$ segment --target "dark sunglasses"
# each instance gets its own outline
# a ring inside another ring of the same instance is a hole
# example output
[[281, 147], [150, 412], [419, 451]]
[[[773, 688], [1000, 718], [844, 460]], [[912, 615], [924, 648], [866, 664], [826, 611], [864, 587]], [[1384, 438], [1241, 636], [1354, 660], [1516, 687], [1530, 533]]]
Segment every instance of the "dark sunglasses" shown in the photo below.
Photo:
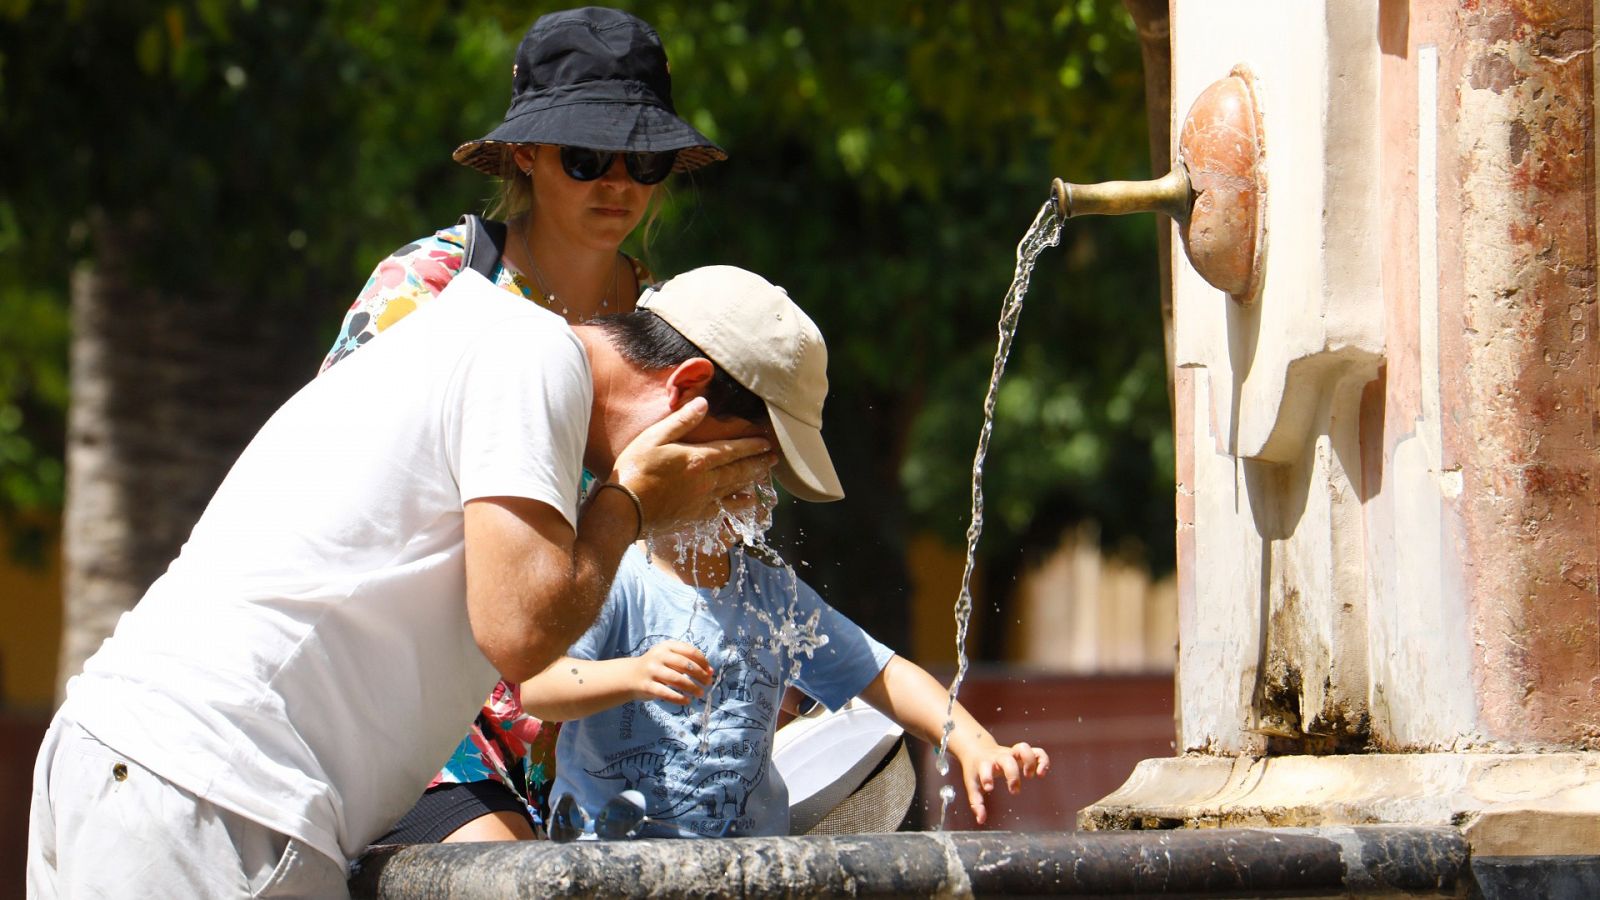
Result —
[[[598, 179], [608, 171], [618, 153], [614, 151], [603, 151], [580, 147], [561, 146], [560, 157], [563, 169], [568, 176], [577, 181], [586, 182]], [[646, 185], [654, 185], [664, 180], [672, 172], [678, 150], [657, 152], [634, 152], [622, 153], [626, 170], [636, 182]]]

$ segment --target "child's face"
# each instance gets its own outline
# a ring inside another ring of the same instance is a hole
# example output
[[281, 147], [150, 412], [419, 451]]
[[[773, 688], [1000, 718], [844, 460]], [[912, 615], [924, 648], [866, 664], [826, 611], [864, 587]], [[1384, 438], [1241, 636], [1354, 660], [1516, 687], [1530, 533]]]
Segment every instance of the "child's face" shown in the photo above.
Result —
[[[779, 445], [769, 423], [756, 423], [734, 416], [719, 418], [709, 416], [681, 440], [687, 443], [703, 442], [761, 436], [775, 447]], [[776, 496], [770, 485], [770, 479], [763, 479], [762, 485], [753, 485], [734, 494], [724, 502], [724, 518], [735, 517], [758, 524], [758, 530], [763, 531], [771, 524], [771, 512]], [[730, 524], [723, 536], [731, 543], [736, 536]]]

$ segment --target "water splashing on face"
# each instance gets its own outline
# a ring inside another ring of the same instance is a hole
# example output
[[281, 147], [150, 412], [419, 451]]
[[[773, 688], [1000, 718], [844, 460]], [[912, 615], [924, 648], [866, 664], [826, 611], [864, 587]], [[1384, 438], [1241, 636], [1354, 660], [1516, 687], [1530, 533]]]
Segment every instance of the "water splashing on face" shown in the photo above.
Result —
[[646, 547], [652, 556], [669, 547], [671, 552], [667, 556], [681, 563], [689, 561], [695, 554], [712, 555], [723, 553], [730, 544], [739, 543], [765, 546], [764, 538], [772, 523], [773, 512], [778, 500], [776, 490], [770, 483], [755, 483], [741, 498], [742, 502], [723, 507], [719, 514], [708, 520], [689, 523], [675, 532], [649, 535]]
[[[936, 757], [937, 769], [942, 777], [949, 773], [948, 742], [954, 728], [953, 707], [968, 668], [965, 646], [972, 607], [971, 582], [977, 546], [983, 523], [982, 471], [990, 439], [999, 384], [1005, 368], [1036, 259], [1044, 248], [1058, 245], [1062, 224], [1053, 199], [1043, 205], [1017, 247], [1017, 259], [1013, 281], [1004, 299], [998, 326], [998, 341], [989, 384], [983, 407], [984, 419], [980, 430], [972, 468], [971, 517], [967, 531], [965, 563], [955, 610], [958, 668], [949, 690], [946, 719]], [[941, 804], [936, 831], [942, 831], [947, 811], [956, 794], [954, 787], [947, 784], [940, 790]]]
[[[743, 602], [744, 609], [765, 626], [766, 635], [755, 635], [756, 644], [768, 646], [789, 663], [782, 675], [780, 691], [799, 678], [804, 660], [812, 658], [817, 648], [827, 645], [829, 638], [818, 630], [820, 613], [815, 611], [802, 622], [797, 613], [799, 598], [799, 580], [797, 574], [765, 540], [778, 498], [776, 491], [769, 483], [758, 483], [712, 520], [690, 525], [674, 533], [650, 536], [647, 543], [647, 556], [659, 555], [675, 564], [695, 588], [704, 588], [697, 566], [700, 557], [727, 554], [729, 547], [742, 546], [746, 552], [729, 554], [728, 586], [744, 584], [748, 554], [784, 572], [787, 577], [787, 603], [770, 611], [764, 607], [769, 600], [781, 602], [783, 598]], [[711, 719], [722, 678], [728, 667], [714, 664], [715, 675], [694, 718], [698, 749], [703, 756], [708, 750], [712, 734]], [[708, 608], [707, 593], [697, 593], [693, 612], [681, 638], [692, 642], [695, 618]], [[760, 595], [761, 582], [753, 579], [750, 587]], [[727, 594], [730, 599], [740, 595], [736, 589]], [[738, 638], [748, 637], [741, 626]]]

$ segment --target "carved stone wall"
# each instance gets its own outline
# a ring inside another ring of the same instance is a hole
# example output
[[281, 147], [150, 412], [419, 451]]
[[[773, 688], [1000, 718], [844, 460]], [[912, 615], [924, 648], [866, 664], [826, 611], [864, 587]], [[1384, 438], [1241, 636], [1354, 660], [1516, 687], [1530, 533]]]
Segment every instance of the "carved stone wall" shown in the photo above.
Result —
[[[1179, 509], [1181, 745], [1185, 750], [1262, 753], [1275, 741], [1330, 748], [1364, 742], [1368, 731], [1367, 598], [1361, 542], [1361, 469], [1357, 423], [1362, 389], [1380, 370], [1385, 338], [1379, 262], [1376, 11], [1351, 4], [1227, 2], [1225, 10], [1173, 4], [1174, 112], [1181, 118], [1200, 91], [1241, 61], [1253, 72], [1264, 139], [1266, 253], [1256, 296], [1233, 299], [1205, 283], [1190, 267], [1175, 263], [1176, 390], [1179, 445]], [[1224, 29], [1224, 22], [1251, 22], [1249, 29]]]
[[1252, 72], [1264, 144], [1266, 249], [1259, 291], [1242, 303], [1211, 287], [1174, 253], [1180, 708], [1178, 757], [1145, 759], [1121, 788], [1079, 815], [1084, 828], [1398, 823], [1458, 826], [1479, 856], [1564, 856], [1600, 868], [1600, 508], [1600, 324], [1596, 320], [1595, 0], [1173, 1], [1172, 7], [1174, 123], [1205, 87], [1242, 64]]
[[1205, 284], [1179, 253], [1173, 256], [1178, 457], [1181, 750], [1220, 754], [1569, 749], [1600, 747], [1600, 508], [1596, 410], [1594, 12], [1593, 2], [1218, 2], [1172, 5], [1174, 134], [1197, 94], [1240, 62], [1253, 72], [1265, 143], [1266, 251], [1259, 292], [1242, 303]]

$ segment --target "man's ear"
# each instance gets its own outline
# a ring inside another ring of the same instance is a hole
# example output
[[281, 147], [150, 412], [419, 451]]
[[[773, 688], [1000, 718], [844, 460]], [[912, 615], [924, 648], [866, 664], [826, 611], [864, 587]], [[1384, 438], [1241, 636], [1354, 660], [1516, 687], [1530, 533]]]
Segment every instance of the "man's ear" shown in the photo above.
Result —
[[669, 373], [666, 380], [669, 405], [672, 410], [676, 410], [689, 401], [704, 394], [715, 374], [715, 367], [708, 359], [701, 357], [694, 357], [680, 364]]

